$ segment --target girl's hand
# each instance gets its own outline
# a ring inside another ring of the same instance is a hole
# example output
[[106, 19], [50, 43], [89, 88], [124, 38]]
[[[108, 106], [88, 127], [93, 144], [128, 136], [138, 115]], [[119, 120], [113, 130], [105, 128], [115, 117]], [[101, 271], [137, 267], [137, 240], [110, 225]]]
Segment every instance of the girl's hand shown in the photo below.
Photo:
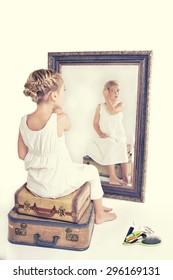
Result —
[[109, 97], [109, 90], [107, 88], [103, 90], [103, 95], [106, 101]]
[[101, 132], [100, 134], [100, 138], [107, 138], [109, 136], [105, 133]]

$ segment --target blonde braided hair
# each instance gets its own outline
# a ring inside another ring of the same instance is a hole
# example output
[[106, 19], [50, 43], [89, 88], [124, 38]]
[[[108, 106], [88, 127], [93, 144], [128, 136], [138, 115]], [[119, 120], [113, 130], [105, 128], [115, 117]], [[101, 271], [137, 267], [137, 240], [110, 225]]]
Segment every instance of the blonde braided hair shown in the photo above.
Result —
[[116, 86], [115, 85], [119, 86], [119, 82], [115, 80], [109, 80], [111, 81], [107, 81], [104, 86], [104, 90], [107, 89], [108, 89], [112, 86]]
[[46, 95], [51, 91], [59, 90], [57, 91], [59, 91], [63, 83], [63, 80], [60, 74], [51, 70], [45, 69], [40, 69], [31, 73], [28, 78], [24, 86], [24, 90], [23, 92], [25, 96], [30, 96], [32, 99], [32, 101], [37, 103], [38, 104], [44, 100], [45, 100]]

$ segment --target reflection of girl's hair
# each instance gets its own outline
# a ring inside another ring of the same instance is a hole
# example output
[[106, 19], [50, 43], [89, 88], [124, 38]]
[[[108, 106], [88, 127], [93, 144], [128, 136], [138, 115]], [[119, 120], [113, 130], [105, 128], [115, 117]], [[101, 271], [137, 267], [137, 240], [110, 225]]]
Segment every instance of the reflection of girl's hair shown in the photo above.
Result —
[[104, 90], [107, 89], [108, 89], [112, 86], [116, 85], [119, 86], [119, 82], [115, 80], [109, 80], [111, 81], [107, 81], [104, 86]]
[[57, 90], [59, 91], [63, 83], [63, 82], [62, 78], [60, 74], [51, 70], [44, 69], [40, 69], [35, 71], [30, 74], [24, 86], [24, 92], [23, 90], [24, 95], [29, 96], [33, 99], [31, 100], [35, 102], [38, 104], [44, 100], [46, 95], [51, 91], [55, 91]]

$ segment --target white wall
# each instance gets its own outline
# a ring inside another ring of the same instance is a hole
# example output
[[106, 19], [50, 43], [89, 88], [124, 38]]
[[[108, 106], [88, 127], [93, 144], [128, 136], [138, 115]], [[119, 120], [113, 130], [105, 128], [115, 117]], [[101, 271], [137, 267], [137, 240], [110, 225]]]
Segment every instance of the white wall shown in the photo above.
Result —
[[151, 81], [150, 116], [147, 181], [146, 188], [146, 203], [151, 207], [167, 207], [171, 211], [173, 189], [172, 178], [172, 123], [172, 106], [173, 102], [172, 81], [173, 50], [172, 35], [172, 15], [171, 0], [160, 1], [140, 0], [123, 1], [109, 0], [105, 1], [91, 0], [84, 1], [78, 0], [65, 1], [53, 0], [46, 1], [38, 0], [28, 0], [23, 1], [17, 0], [5, 0], [0, 6], [1, 49], [0, 56], [1, 86], [0, 91], [1, 99], [0, 122], [1, 134], [0, 138], [1, 160], [1, 190], [0, 199], [1, 209], [8, 211], [13, 205], [13, 192], [26, 180], [26, 174], [23, 168], [23, 163], [17, 158], [17, 139], [19, 122], [22, 115], [33, 110], [36, 106], [22, 94], [23, 86], [29, 73], [35, 69], [47, 67], [48, 52], [73, 51], [106, 51], [129, 50], [153, 50], [153, 61]]

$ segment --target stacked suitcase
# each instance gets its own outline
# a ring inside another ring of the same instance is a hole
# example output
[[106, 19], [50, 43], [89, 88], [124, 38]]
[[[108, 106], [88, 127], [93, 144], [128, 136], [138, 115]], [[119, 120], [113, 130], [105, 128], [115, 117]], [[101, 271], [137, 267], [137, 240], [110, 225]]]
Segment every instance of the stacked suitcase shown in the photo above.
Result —
[[94, 227], [94, 214], [93, 203], [91, 202], [90, 191], [90, 183], [86, 182], [83, 186], [69, 195], [57, 199], [43, 198], [33, 195], [27, 188], [26, 183], [16, 191], [14, 199], [15, 201], [15, 207], [9, 212], [8, 217], [9, 226], [8, 227], [8, 241], [14, 244], [19, 244], [63, 249], [74, 250], [86, 250], [90, 245], [92, 234]]

